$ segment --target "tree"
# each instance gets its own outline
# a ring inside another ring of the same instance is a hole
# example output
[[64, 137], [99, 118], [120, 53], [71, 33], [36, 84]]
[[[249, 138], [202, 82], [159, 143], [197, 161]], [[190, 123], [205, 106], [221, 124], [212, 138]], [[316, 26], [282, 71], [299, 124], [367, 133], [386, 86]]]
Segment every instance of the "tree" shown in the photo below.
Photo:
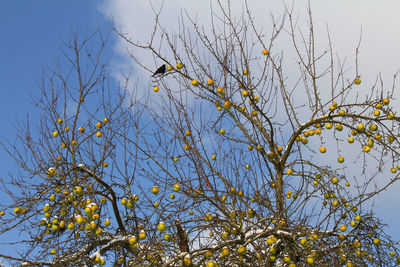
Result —
[[[32, 129], [30, 119], [20, 126], [17, 144], [2, 143], [22, 171], [3, 181], [2, 189], [14, 203], [2, 208], [8, 212], [2, 217], [1, 234], [16, 228], [21, 232], [25, 251], [18, 256], [0, 255], [5, 258], [25, 265], [89, 265], [113, 262], [117, 265], [142, 266], [301, 266], [305, 265], [328, 266], [387, 266], [400, 263], [398, 244], [384, 232], [384, 224], [374, 214], [370, 203], [382, 190], [386, 190], [399, 179], [399, 118], [391, 104], [395, 82], [389, 91], [374, 85], [366, 92], [357, 66], [358, 46], [356, 50], [355, 74], [348, 72], [340, 61], [334, 58], [331, 43], [321, 53], [316, 46], [312, 17], [309, 9], [309, 28], [305, 34], [297, 28], [289, 9], [281, 21], [272, 20], [270, 35], [259, 30], [249, 10], [245, 9], [241, 18], [235, 21], [228, 8], [218, 1], [219, 10], [213, 10], [211, 27], [208, 32], [188, 16], [181, 24], [181, 31], [176, 38], [161, 26], [156, 13], [155, 27], [149, 42], [145, 44], [132, 41], [117, 29], [117, 33], [136, 51], [150, 51], [158, 63], [168, 66], [165, 74], [154, 79], [154, 91], [143, 97], [138, 97], [138, 87], [129, 92], [129, 77], [119, 90], [110, 85], [109, 70], [101, 55], [106, 38], [99, 32], [80, 42], [76, 36], [65, 45], [70, 68], [66, 71], [56, 68], [45, 74], [41, 87], [42, 93], [34, 104], [42, 113], [38, 127]], [[300, 71], [286, 74], [283, 54], [275, 45], [277, 38], [288, 32]], [[155, 68], [143, 64], [133, 51], [132, 59], [151, 75]], [[99, 44], [98, 50], [89, 49], [93, 43]]]

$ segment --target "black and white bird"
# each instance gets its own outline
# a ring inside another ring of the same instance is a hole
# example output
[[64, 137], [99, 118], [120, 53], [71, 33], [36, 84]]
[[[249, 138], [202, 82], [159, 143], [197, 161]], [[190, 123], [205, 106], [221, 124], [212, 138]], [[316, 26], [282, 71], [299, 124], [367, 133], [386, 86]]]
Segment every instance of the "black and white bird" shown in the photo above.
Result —
[[162, 66], [157, 69], [151, 77], [153, 77], [159, 74], [164, 74], [166, 71], [166, 66], [164, 63]]

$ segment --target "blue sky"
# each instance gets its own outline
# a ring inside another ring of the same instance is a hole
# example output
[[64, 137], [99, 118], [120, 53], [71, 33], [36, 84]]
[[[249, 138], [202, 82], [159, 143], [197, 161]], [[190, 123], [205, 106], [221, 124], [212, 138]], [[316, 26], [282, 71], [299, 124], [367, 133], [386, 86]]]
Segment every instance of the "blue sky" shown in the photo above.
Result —
[[[17, 118], [24, 120], [27, 112], [32, 112], [30, 93], [39, 94], [38, 82], [41, 78], [42, 67], [48, 65], [52, 66], [54, 60], [63, 58], [60, 49], [61, 41], [70, 36], [72, 30], [77, 30], [81, 33], [92, 32], [99, 26], [109, 28], [108, 19], [112, 16], [117, 23], [133, 36], [145, 41], [152, 24], [153, 16], [147, 1], [110, 0], [106, 1], [84, 0], [56, 1], [44, 0], [38, 1], [24, 0], [22, 1], [3, 1], [0, 10], [0, 88], [2, 95], [0, 106], [0, 138], [12, 141], [15, 131], [13, 127]], [[363, 80], [366, 83], [374, 81], [377, 73], [382, 72], [383, 77], [391, 83], [393, 73], [400, 68], [400, 54], [397, 49], [400, 45], [400, 22], [396, 13], [400, 8], [399, 1], [385, 0], [385, 6], [376, 7], [376, 1], [337, 0], [334, 5], [325, 1], [320, 1], [313, 4], [315, 22], [320, 32], [324, 32], [327, 21], [336, 52], [351, 61], [360, 33], [361, 26], [363, 26], [363, 41], [361, 47], [360, 61]], [[400, 200], [399, 195], [395, 193], [400, 188], [397, 184], [391, 190], [382, 194], [377, 201], [377, 211], [384, 221], [390, 225], [390, 233], [400, 241], [400, 230], [396, 223], [400, 217], [395, 211]], [[177, 7], [188, 8], [192, 14], [197, 13], [202, 21], [209, 15], [208, 2], [194, 4], [189, 1], [169, 0], [170, 5], [166, 5], [161, 17], [168, 27], [174, 24], [180, 11]], [[4, 151], [0, 150], [0, 174], [3, 178], [13, 163]], [[122, 42], [113, 42], [107, 53], [120, 56], [124, 54], [125, 48]], [[255, 7], [255, 15], [268, 11], [266, 9], [258, 8], [266, 1], [250, 0]], [[113, 61], [114, 67], [121, 70], [126, 66], [126, 61]], [[299, 0], [297, 6], [298, 10], [305, 11], [304, 1]], [[277, 12], [283, 9], [272, 4], [267, 6]], [[150, 57], [145, 64], [153, 64]], [[241, 5], [234, 5], [238, 10]]]
[[[1, 38], [0, 45], [0, 88], [2, 96], [0, 100], [0, 137], [2, 141], [6, 139], [13, 143], [15, 132], [16, 118], [24, 121], [28, 112], [31, 118], [37, 118], [37, 111], [32, 107], [31, 94], [38, 96], [40, 90], [38, 86], [42, 75], [42, 66], [53, 66], [55, 59], [62, 59], [61, 48], [61, 41], [70, 36], [73, 30], [80, 32], [83, 36], [85, 32], [92, 33], [99, 25], [105, 28], [109, 26], [108, 20], [97, 10], [98, 1], [87, 0], [83, 1], [76, 0], [68, 1], [32, 1], [24, 0], [22, 1], [3, 1], [0, 10], [0, 34]], [[8, 172], [15, 170], [14, 163], [5, 151], [0, 149], [0, 177], [7, 177]]]
[[[7, 136], [11, 138], [14, 131], [12, 127], [15, 122], [15, 117], [23, 119], [27, 111], [32, 110], [30, 93], [36, 94], [39, 92], [38, 83], [41, 78], [42, 66], [52, 66], [55, 59], [62, 59], [60, 48], [62, 40], [69, 36], [72, 30], [77, 30], [82, 33], [91, 32], [99, 25], [107, 27], [108, 23], [102, 15], [97, 10], [96, 6], [98, 2], [89, 0], [81, 1], [4, 1], [0, 10], [0, 35], [2, 36], [0, 44], [0, 86], [2, 94], [0, 109], [1, 122], [0, 130], [1, 136]], [[8, 165], [2, 152], [1, 156], [2, 160], [1, 170], [2, 175]]]

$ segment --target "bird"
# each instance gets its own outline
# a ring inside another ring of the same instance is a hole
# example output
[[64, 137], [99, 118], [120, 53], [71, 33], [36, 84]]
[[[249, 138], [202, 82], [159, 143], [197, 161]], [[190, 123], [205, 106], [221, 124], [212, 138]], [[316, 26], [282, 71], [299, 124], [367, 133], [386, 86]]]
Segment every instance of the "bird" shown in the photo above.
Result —
[[189, 252], [189, 247], [188, 240], [186, 232], [181, 225], [181, 223], [179, 219], [176, 219], [175, 221], [177, 229], [178, 242], [181, 252]]
[[162, 66], [157, 69], [151, 77], [153, 77], [157, 75], [158, 74], [164, 74], [166, 71], [166, 66], [164, 63]]

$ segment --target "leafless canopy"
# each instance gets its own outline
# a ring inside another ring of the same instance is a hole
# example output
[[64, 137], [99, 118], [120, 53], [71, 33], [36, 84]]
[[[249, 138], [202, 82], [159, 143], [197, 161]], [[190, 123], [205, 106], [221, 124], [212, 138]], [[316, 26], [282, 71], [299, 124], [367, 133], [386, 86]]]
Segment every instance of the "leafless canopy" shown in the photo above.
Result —
[[[371, 204], [375, 196], [398, 180], [397, 168], [399, 161], [399, 118], [391, 104], [395, 83], [388, 89], [379, 78], [374, 85], [362, 85], [358, 65], [358, 43], [351, 71], [336, 57], [330, 37], [322, 49], [317, 46], [311, 10], [307, 12], [308, 28], [303, 29], [296, 25], [297, 19], [288, 7], [277, 20], [272, 14], [269, 25], [258, 25], [247, 5], [239, 18], [232, 15], [229, 2], [217, 1], [212, 5], [209, 26], [199, 25], [195, 19], [183, 13], [175, 33], [163, 28], [156, 11], [154, 30], [149, 41], [141, 44], [115, 27], [115, 31], [130, 47], [132, 61], [141, 73], [151, 76], [156, 68], [165, 63], [168, 71], [151, 79], [150, 88], [132, 87], [129, 77], [117, 88], [111, 86], [109, 66], [103, 62], [102, 53], [107, 38], [99, 31], [80, 42], [77, 35], [63, 45], [70, 69], [58, 66], [44, 73], [40, 96], [34, 104], [42, 113], [38, 125], [32, 126], [29, 118], [21, 124], [16, 143], [2, 143], [22, 171], [1, 182], [12, 203], [3, 207], [6, 213], [1, 219], [1, 234], [20, 230], [22, 240], [10, 245], [22, 244], [20, 255], [0, 255], [9, 260], [27, 265], [88, 265], [110, 261], [117, 265], [142, 266], [301, 266], [308, 264], [319, 266], [388, 266], [400, 261], [397, 245], [384, 231], [384, 225], [374, 214]], [[148, 66], [136, 56], [149, 51], [158, 65]], [[284, 49], [280, 48], [282, 40], [291, 41]]]

